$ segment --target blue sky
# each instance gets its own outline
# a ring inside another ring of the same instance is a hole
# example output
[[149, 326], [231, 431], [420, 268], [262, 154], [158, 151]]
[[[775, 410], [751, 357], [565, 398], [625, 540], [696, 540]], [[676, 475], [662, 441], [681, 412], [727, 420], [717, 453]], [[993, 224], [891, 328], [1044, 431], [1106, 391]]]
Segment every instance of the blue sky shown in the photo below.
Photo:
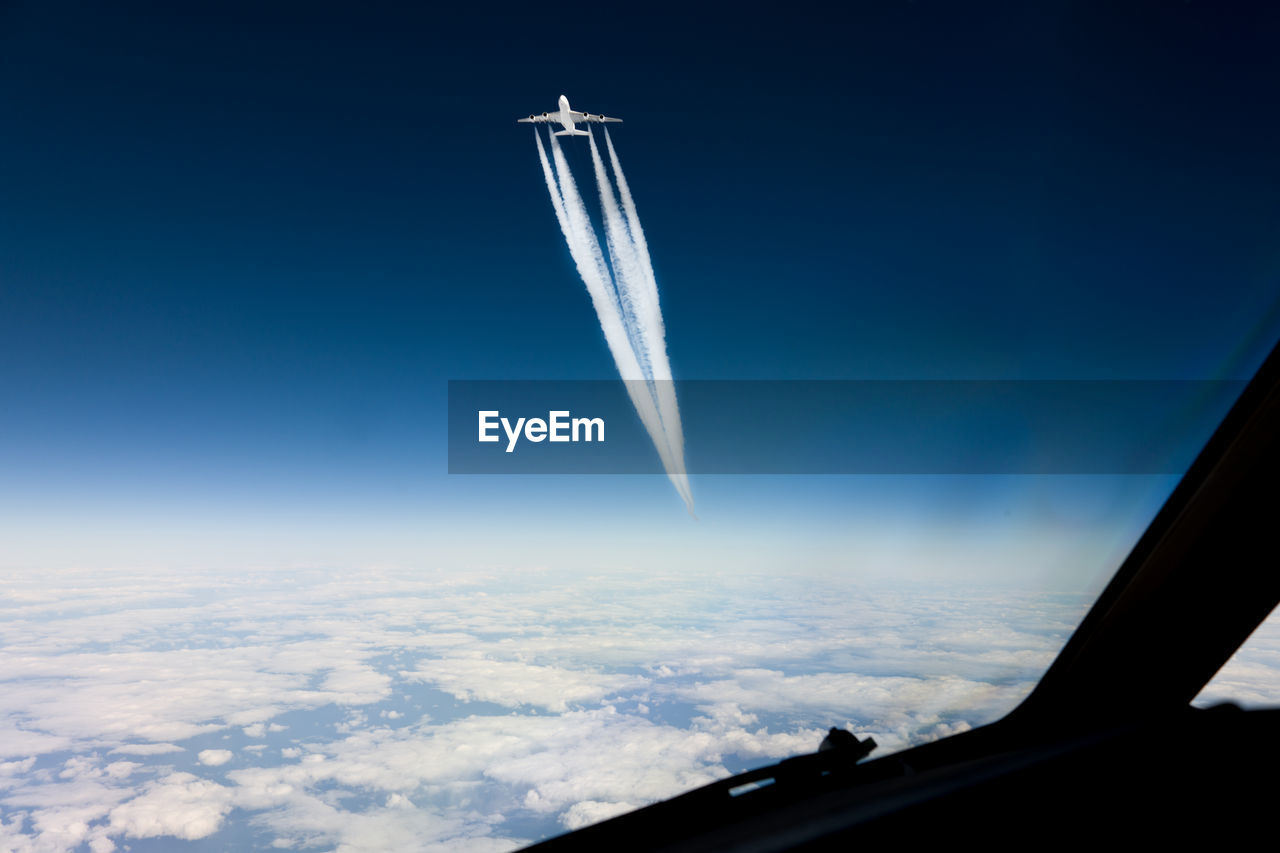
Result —
[[[1097, 520], [1118, 503], [1136, 508], [1118, 526], [1134, 534], [1170, 487], [1171, 478], [950, 484], [814, 478], [694, 479], [703, 525], [694, 531], [662, 478], [462, 478], [445, 475], [444, 402], [448, 378], [611, 378], [616, 372], [547, 202], [528, 128], [513, 121], [568, 94], [575, 107], [625, 117], [614, 133], [650, 240], [676, 378], [1247, 378], [1276, 337], [1280, 264], [1276, 12], [1213, 13], [1205, 4], [968, 4], [883, 2], [832, 10], [794, 4], [757, 16], [656, 8], [624, 12], [601, 7], [458, 10], [314, 4], [8, 4], [0, 13], [0, 487], [10, 567], [207, 558], [213, 562], [456, 559], [515, 560], [552, 538], [548, 559], [601, 559], [632, 539], [647, 543], [644, 559], [670, 559], [663, 541], [791, 555], [800, 540], [840, 550], [851, 522], [891, 512], [895, 529], [925, 529], [975, 503], [996, 519], [1028, 494]], [[1116, 533], [1101, 520], [1088, 529], [1106, 541]]]

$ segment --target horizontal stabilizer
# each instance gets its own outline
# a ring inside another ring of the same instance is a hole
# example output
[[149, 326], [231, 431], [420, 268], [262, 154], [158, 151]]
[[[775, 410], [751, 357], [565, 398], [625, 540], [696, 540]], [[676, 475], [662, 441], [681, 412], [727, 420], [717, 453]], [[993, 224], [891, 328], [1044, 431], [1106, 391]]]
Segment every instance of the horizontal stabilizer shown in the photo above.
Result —
[[576, 130], [563, 130], [554, 132], [554, 136], [588, 136], [590, 135], [588, 131], [574, 129]]

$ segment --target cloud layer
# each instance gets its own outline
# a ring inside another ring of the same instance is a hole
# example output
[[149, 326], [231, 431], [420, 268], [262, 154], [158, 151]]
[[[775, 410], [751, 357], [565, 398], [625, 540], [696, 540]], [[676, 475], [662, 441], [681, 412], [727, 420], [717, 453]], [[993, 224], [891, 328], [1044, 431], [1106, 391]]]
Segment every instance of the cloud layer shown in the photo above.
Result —
[[669, 796], [743, 769], [815, 749], [826, 727], [844, 725], [892, 750], [991, 721], [1017, 703], [1046, 667], [1086, 606], [1080, 597], [945, 587], [865, 587], [845, 578], [703, 573], [615, 573], [597, 576], [533, 571], [489, 576], [426, 572], [312, 572], [193, 576], [93, 573], [7, 578], [0, 647], [0, 849], [109, 851], [136, 839], [222, 839], [224, 849], [314, 846], [347, 850], [504, 850]]

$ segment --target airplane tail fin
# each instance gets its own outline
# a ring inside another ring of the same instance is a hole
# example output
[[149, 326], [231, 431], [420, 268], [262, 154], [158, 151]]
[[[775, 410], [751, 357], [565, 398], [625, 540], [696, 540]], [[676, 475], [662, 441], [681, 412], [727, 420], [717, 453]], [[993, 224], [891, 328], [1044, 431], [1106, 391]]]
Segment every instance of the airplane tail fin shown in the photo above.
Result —
[[590, 136], [589, 132], [584, 130], [563, 130], [555, 132], [552, 134], [559, 137], [562, 136]]

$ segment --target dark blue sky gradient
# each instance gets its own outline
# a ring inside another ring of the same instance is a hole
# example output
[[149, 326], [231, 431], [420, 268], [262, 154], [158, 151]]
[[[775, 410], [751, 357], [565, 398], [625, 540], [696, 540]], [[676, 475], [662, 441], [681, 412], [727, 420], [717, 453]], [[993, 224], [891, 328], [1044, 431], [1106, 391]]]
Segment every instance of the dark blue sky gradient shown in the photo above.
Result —
[[[612, 378], [616, 370], [554, 221], [523, 114], [551, 109], [562, 92], [578, 107], [625, 118], [612, 130], [650, 240], [676, 378], [1247, 378], [1280, 332], [1280, 58], [1280, 11], [1266, 4], [878, 2], [839, 9], [788, 2], [762, 13], [653, 6], [471, 6], [442, 13], [434, 4], [18, 3], [0, 5], [0, 464], [0, 505], [37, 504], [44, 518], [95, 513], [126, 498], [196, 514], [270, 493], [274, 505], [318, 501], [485, 510], [483, 487], [445, 477], [444, 382], [451, 378]], [[633, 505], [631, 480], [615, 484], [620, 507]], [[573, 492], [571, 481], [509, 488]]]

